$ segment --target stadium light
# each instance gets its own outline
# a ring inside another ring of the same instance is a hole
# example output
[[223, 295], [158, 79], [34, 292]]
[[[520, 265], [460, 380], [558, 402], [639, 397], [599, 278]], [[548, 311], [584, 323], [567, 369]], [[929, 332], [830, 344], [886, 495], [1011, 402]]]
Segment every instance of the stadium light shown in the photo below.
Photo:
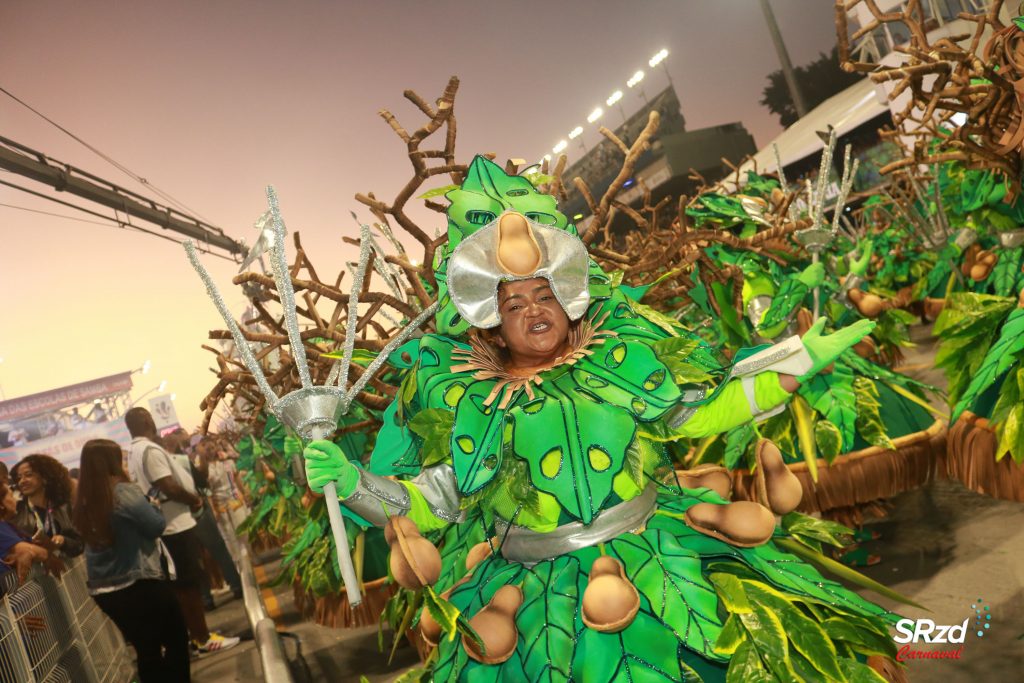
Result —
[[161, 393], [167, 388], [167, 384], [168, 384], [167, 380], [162, 380], [157, 389], [157, 393]]
[[597, 107], [588, 115], [587, 119], [588, 123], [593, 123], [599, 119], [603, 114], [603, 108]]
[[662, 62], [669, 54], [667, 49], [662, 49], [653, 56], [649, 61], [649, 65], [652, 69]]
[[608, 97], [606, 101], [606, 106], [612, 106], [621, 100], [623, 96], [622, 90], [617, 90]]
[[552, 150], [554, 154], [559, 154], [567, 148], [568, 144], [567, 140], [561, 140], [556, 144]]
[[627, 82], [627, 86], [631, 88], [635, 87], [642, 81], [644, 77], [644, 73], [642, 70], [638, 70]]
[[571, 130], [568, 136], [570, 140], [575, 139], [583, 133], [583, 129], [580, 125]]

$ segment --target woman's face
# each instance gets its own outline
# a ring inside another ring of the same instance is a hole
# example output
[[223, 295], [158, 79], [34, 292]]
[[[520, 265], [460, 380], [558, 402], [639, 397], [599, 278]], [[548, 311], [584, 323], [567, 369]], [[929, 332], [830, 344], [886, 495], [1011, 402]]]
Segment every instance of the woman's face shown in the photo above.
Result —
[[569, 320], [545, 278], [532, 279], [502, 283], [498, 290], [499, 306], [502, 321], [494, 342], [508, 350], [512, 365], [517, 368], [538, 367], [551, 363], [565, 352], [569, 329]]
[[10, 489], [6, 487], [2, 489], [4, 493], [2, 500], [0, 500], [0, 520], [8, 519], [16, 514], [16, 500]]
[[32, 496], [42, 489], [44, 484], [42, 477], [32, 469], [28, 463], [24, 463], [17, 469], [18, 479], [18, 488], [24, 497]]

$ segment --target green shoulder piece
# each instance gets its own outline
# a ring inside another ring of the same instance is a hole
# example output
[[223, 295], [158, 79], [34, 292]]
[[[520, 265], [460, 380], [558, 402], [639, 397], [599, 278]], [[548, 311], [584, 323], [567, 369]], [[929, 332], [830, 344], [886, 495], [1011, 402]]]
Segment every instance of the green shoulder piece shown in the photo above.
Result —
[[648, 343], [612, 337], [594, 349], [594, 353], [579, 361], [571, 371], [572, 377], [577, 384], [576, 392], [588, 398], [595, 396], [599, 400], [627, 410], [639, 421], [654, 421], [674, 406], [681, 396], [680, 391], [667, 367], [661, 363]]
[[383, 476], [400, 475], [416, 475], [420, 470], [419, 450], [412, 433], [405, 423], [399, 424], [397, 417], [398, 400], [391, 402], [382, 415], [383, 424], [377, 434], [375, 446], [372, 452], [368, 468], [371, 473]]
[[612, 492], [613, 479], [622, 469], [627, 448], [634, 438], [637, 424], [629, 412], [604, 400], [580, 386], [569, 371], [563, 368], [544, 377], [544, 381], [535, 391], [538, 397], [508, 410], [512, 426], [512, 447], [515, 455], [528, 463], [532, 482], [538, 489], [555, 497], [569, 516], [589, 524]]

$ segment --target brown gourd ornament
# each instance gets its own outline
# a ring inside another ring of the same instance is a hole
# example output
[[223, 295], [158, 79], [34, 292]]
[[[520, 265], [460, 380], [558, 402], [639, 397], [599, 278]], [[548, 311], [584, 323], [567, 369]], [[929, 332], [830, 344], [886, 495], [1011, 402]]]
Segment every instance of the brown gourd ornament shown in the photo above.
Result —
[[404, 516], [391, 516], [385, 526], [384, 531], [385, 538], [390, 547], [390, 557], [389, 561], [391, 572], [399, 585], [410, 590], [418, 590], [434, 584], [439, 579], [441, 568], [441, 557], [436, 547], [420, 535], [419, 529], [412, 520]]
[[582, 603], [582, 619], [585, 625], [597, 631], [607, 633], [617, 633], [629, 626], [635, 618], [640, 606], [640, 599], [636, 587], [626, 578], [623, 566], [617, 559], [605, 555], [597, 558], [591, 567], [588, 584], [584, 592]]
[[469, 620], [469, 624], [483, 642], [485, 650], [481, 651], [475, 641], [464, 635], [462, 641], [464, 649], [472, 659], [485, 664], [499, 664], [508, 660], [516, 650], [518, 635], [515, 619], [516, 612], [523, 603], [523, 593], [518, 585], [504, 585], [496, 592], [488, 604]]
[[995, 266], [998, 261], [998, 257], [995, 253], [985, 250], [978, 252], [975, 262], [970, 269], [970, 278], [976, 282], [981, 282], [987, 278]]
[[847, 292], [847, 296], [861, 314], [868, 318], [875, 318], [879, 316], [884, 309], [884, 304], [881, 298], [875, 295], [856, 288]]

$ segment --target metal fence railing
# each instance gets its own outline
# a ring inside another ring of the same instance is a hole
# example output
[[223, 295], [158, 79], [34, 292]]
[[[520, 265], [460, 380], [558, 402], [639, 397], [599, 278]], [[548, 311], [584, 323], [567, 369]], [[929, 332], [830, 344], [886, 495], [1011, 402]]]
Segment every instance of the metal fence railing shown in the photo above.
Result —
[[0, 683], [128, 683], [136, 678], [133, 661], [117, 627], [108, 619], [88, 593], [86, 586], [86, 569], [84, 559], [80, 557], [70, 562], [67, 570], [59, 580], [35, 570], [29, 578], [19, 587], [14, 571], [7, 572], [0, 581]]

